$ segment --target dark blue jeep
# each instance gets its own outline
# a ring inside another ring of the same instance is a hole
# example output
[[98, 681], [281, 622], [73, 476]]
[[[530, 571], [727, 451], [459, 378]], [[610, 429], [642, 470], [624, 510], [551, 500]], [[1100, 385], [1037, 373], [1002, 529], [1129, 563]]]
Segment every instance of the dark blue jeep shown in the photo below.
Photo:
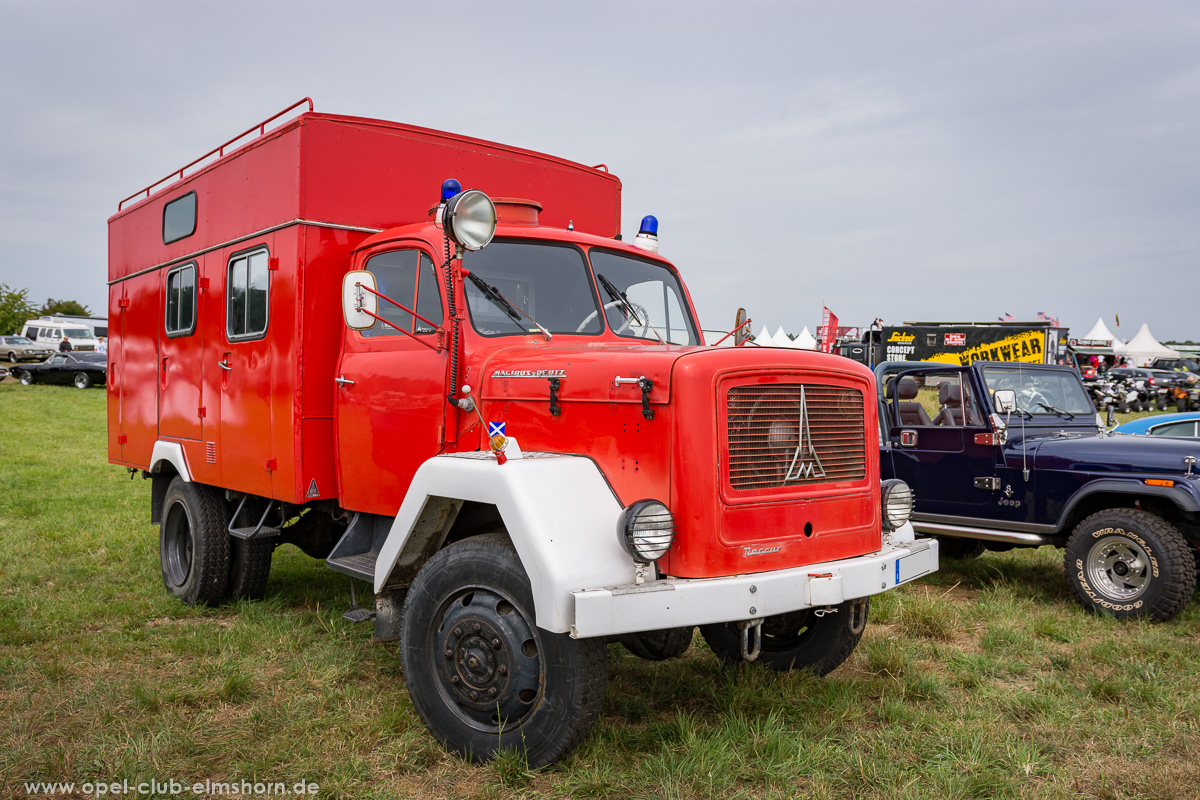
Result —
[[1101, 421], [1075, 370], [1064, 367], [986, 361], [963, 367], [923, 362], [886, 362], [875, 368], [880, 388], [881, 476], [900, 478], [910, 485], [916, 498], [912, 521], [916, 531], [940, 538], [943, 556], [972, 556], [988, 550], [1049, 544], [1065, 547], [1065, 569], [1074, 595], [1086, 607], [1124, 617], [1145, 616], [1162, 621], [1180, 614], [1195, 590], [1200, 559], [1200, 442], [1104, 433]]

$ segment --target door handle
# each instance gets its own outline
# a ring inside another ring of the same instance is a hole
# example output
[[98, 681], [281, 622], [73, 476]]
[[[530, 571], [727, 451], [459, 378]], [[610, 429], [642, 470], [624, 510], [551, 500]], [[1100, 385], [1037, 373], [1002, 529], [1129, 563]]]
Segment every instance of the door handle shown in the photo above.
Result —
[[334, 379], [334, 382], [338, 384], [343, 386], [348, 385], [355, 385], [355, 380], [345, 378], [343, 375]]
[[228, 371], [232, 369], [231, 365], [227, 363], [226, 359], [222, 359], [222, 360], [218, 362], [218, 366], [223, 369]]
[[900, 436], [900, 444], [904, 447], [915, 447], [917, 444], [917, 431], [913, 430], [902, 430]]

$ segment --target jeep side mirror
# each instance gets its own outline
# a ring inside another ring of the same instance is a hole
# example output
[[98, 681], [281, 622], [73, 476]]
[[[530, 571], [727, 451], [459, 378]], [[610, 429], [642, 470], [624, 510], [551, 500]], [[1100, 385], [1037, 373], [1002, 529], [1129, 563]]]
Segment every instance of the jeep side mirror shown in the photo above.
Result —
[[344, 276], [342, 291], [342, 307], [345, 324], [353, 330], [365, 330], [375, 324], [378, 313], [378, 301], [375, 277], [370, 271], [351, 271]]
[[1016, 394], [1014, 390], [1010, 389], [997, 389], [993, 395], [993, 402], [995, 409], [998, 413], [1007, 415], [1016, 410]]
[[1116, 423], [1116, 408], [1112, 405], [1107, 406], [1107, 414], [1105, 427], [1109, 429], [1113, 428]]

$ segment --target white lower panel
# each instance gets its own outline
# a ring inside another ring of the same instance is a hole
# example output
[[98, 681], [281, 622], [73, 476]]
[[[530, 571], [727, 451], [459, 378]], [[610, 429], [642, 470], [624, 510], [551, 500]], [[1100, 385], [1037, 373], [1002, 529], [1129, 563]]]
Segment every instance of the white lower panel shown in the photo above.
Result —
[[890, 589], [938, 569], [938, 543], [932, 539], [921, 539], [861, 557], [772, 572], [707, 579], [665, 579], [646, 583], [572, 592], [575, 602], [572, 636], [584, 638], [763, 617], [865, 597]]

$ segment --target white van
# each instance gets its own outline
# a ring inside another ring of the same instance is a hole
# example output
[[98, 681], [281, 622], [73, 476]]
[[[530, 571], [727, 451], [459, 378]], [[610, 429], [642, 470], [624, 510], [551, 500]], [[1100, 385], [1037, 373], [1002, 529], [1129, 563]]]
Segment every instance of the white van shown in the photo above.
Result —
[[26, 322], [21, 332], [22, 335], [40, 344], [45, 344], [57, 350], [64, 338], [68, 339], [75, 351], [95, 351], [99, 343], [90, 329], [81, 323], [67, 322], [44, 319], [34, 319]]

